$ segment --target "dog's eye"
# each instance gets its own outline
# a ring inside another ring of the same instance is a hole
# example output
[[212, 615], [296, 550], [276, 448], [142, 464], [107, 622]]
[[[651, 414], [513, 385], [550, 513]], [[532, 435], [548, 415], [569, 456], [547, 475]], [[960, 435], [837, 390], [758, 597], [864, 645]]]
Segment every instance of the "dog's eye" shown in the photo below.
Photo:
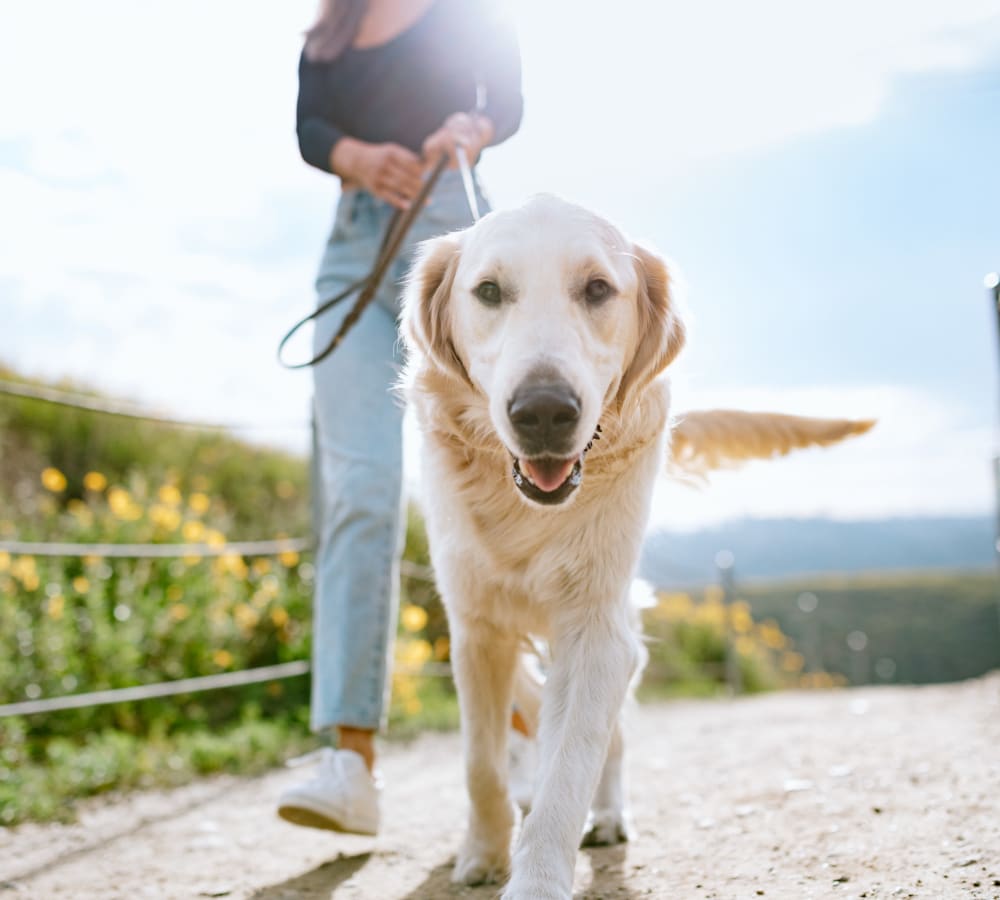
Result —
[[613, 290], [610, 284], [605, 280], [601, 278], [594, 278], [589, 281], [585, 288], [585, 296], [587, 301], [594, 304], [602, 302], [610, 296]]
[[501, 301], [502, 297], [499, 285], [492, 281], [482, 281], [475, 289], [474, 293], [482, 303], [488, 306], [497, 306]]

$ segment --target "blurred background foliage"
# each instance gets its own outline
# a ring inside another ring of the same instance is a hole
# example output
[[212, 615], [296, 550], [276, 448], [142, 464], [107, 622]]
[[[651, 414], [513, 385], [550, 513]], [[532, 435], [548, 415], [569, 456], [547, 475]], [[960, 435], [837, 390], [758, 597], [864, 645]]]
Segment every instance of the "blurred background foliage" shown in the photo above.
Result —
[[[0, 704], [234, 671], [309, 658], [314, 569], [310, 553], [285, 552], [273, 557], [218, 556], [147, 560], [18, 556], [0, 550]], [[224, 549], [230, 541], [307, 536], [310, 518], [308, 461], [223, 434], [139, 421], [0, 395], [0, 539], [79, 542], [206, 543]], [[965, 651], [948, 655], [986, 667], [996, 658], [994, 584], [990, 573], [936, 577], [746, 585], [728, 606], [716, 585], [658, 593], [643, 616], [650, 657], [639, 698], [716, 694], [726, 690], [726, 645], [732, 641], [742, 690], [750, 692], [787, 687], [826, 688], [853, 681], [949, 678], [981, 672], [937, 664], [928, 648], [947, 640]], [[0, 826], [30, 819], [71, 818], [78, 798], [114, 789], [170, 784], [213, 771], [254, 772], [315, 745], [308, 731], [309, 678], [299, 678], [175, 697], [0, 719]], [[419, 574], [430, 565], [424, 523], [411, 507], [404, 556], [411, 574], [403, 576], [389, 724], [390, 737], [407, 737], [425, 729], [458, 726], [453, 684], [440, 674], [449, 657], [447, 622], [433, 583]], [[824, 601], [806, 615], [797, 602], [805, 589], [821, 592]], [[865, 629], [865, 666], [843, 638]], [[939, 627], [942, 597], [955, 613], [947, 632]], [[893, 661], [892, 671], [876, 665], [884, 657]]]

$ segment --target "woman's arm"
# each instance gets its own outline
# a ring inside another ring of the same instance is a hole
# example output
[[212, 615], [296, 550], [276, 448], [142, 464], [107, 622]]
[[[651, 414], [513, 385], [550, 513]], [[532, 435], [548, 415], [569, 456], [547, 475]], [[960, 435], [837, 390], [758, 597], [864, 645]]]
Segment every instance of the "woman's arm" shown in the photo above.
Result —
[[298, 73], [299, 88], [296, 113], [298, 142], [301, 155], [307, 163], [325, 172], [334, 172], [332, 165], [332, 155], [335, 145], [345, 134], [324, 115], [324, 103], [326, 72], [323, 64], [309, 61], [304, 52], [300, 57]]
[[373, 144], [358, 140], [346, 134], [324, 115], [324, 101], [327, 74], [322, 63], [310, 62], [303, 52], [299, 65], [299, 91], [297, 105], [297, 134], [302, 157], [309, 164], [361, 186], [379, 198], [399, 208], [405, 208], [420, 189], [422, 168], [419, 158], [407, 148], [391, 143]]

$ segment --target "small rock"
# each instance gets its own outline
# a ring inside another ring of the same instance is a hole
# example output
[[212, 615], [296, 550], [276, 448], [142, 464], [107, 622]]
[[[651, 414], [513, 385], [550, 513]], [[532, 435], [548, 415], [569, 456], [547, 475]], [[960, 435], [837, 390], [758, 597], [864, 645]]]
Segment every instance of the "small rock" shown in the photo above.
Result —
[[849, 708], [851, 714], [859, 716], [865, 715], [868, 712], [870, 705], [868, 701], [864, 699], [859, 698], [851, 701]]
[[783, 788], [786, 793], [790, 793], [808, 791], [813, 789], [814, 785], [813, 781], [806, 779], [801, 779], [789, 778], [784, 780]]

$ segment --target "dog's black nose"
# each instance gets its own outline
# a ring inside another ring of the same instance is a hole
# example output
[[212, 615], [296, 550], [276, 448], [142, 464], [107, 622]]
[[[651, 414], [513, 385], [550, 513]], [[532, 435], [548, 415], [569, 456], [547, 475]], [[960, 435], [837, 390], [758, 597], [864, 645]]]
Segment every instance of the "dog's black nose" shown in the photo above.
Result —
[[581, 406], [580, 399], [567, 383], [560, 381], [526, 381], [515, 392], [508, 405], [508, 415], [525, 455], [549, 454], [558, 456], [571, 453], [574, 434], [580, 418]]

